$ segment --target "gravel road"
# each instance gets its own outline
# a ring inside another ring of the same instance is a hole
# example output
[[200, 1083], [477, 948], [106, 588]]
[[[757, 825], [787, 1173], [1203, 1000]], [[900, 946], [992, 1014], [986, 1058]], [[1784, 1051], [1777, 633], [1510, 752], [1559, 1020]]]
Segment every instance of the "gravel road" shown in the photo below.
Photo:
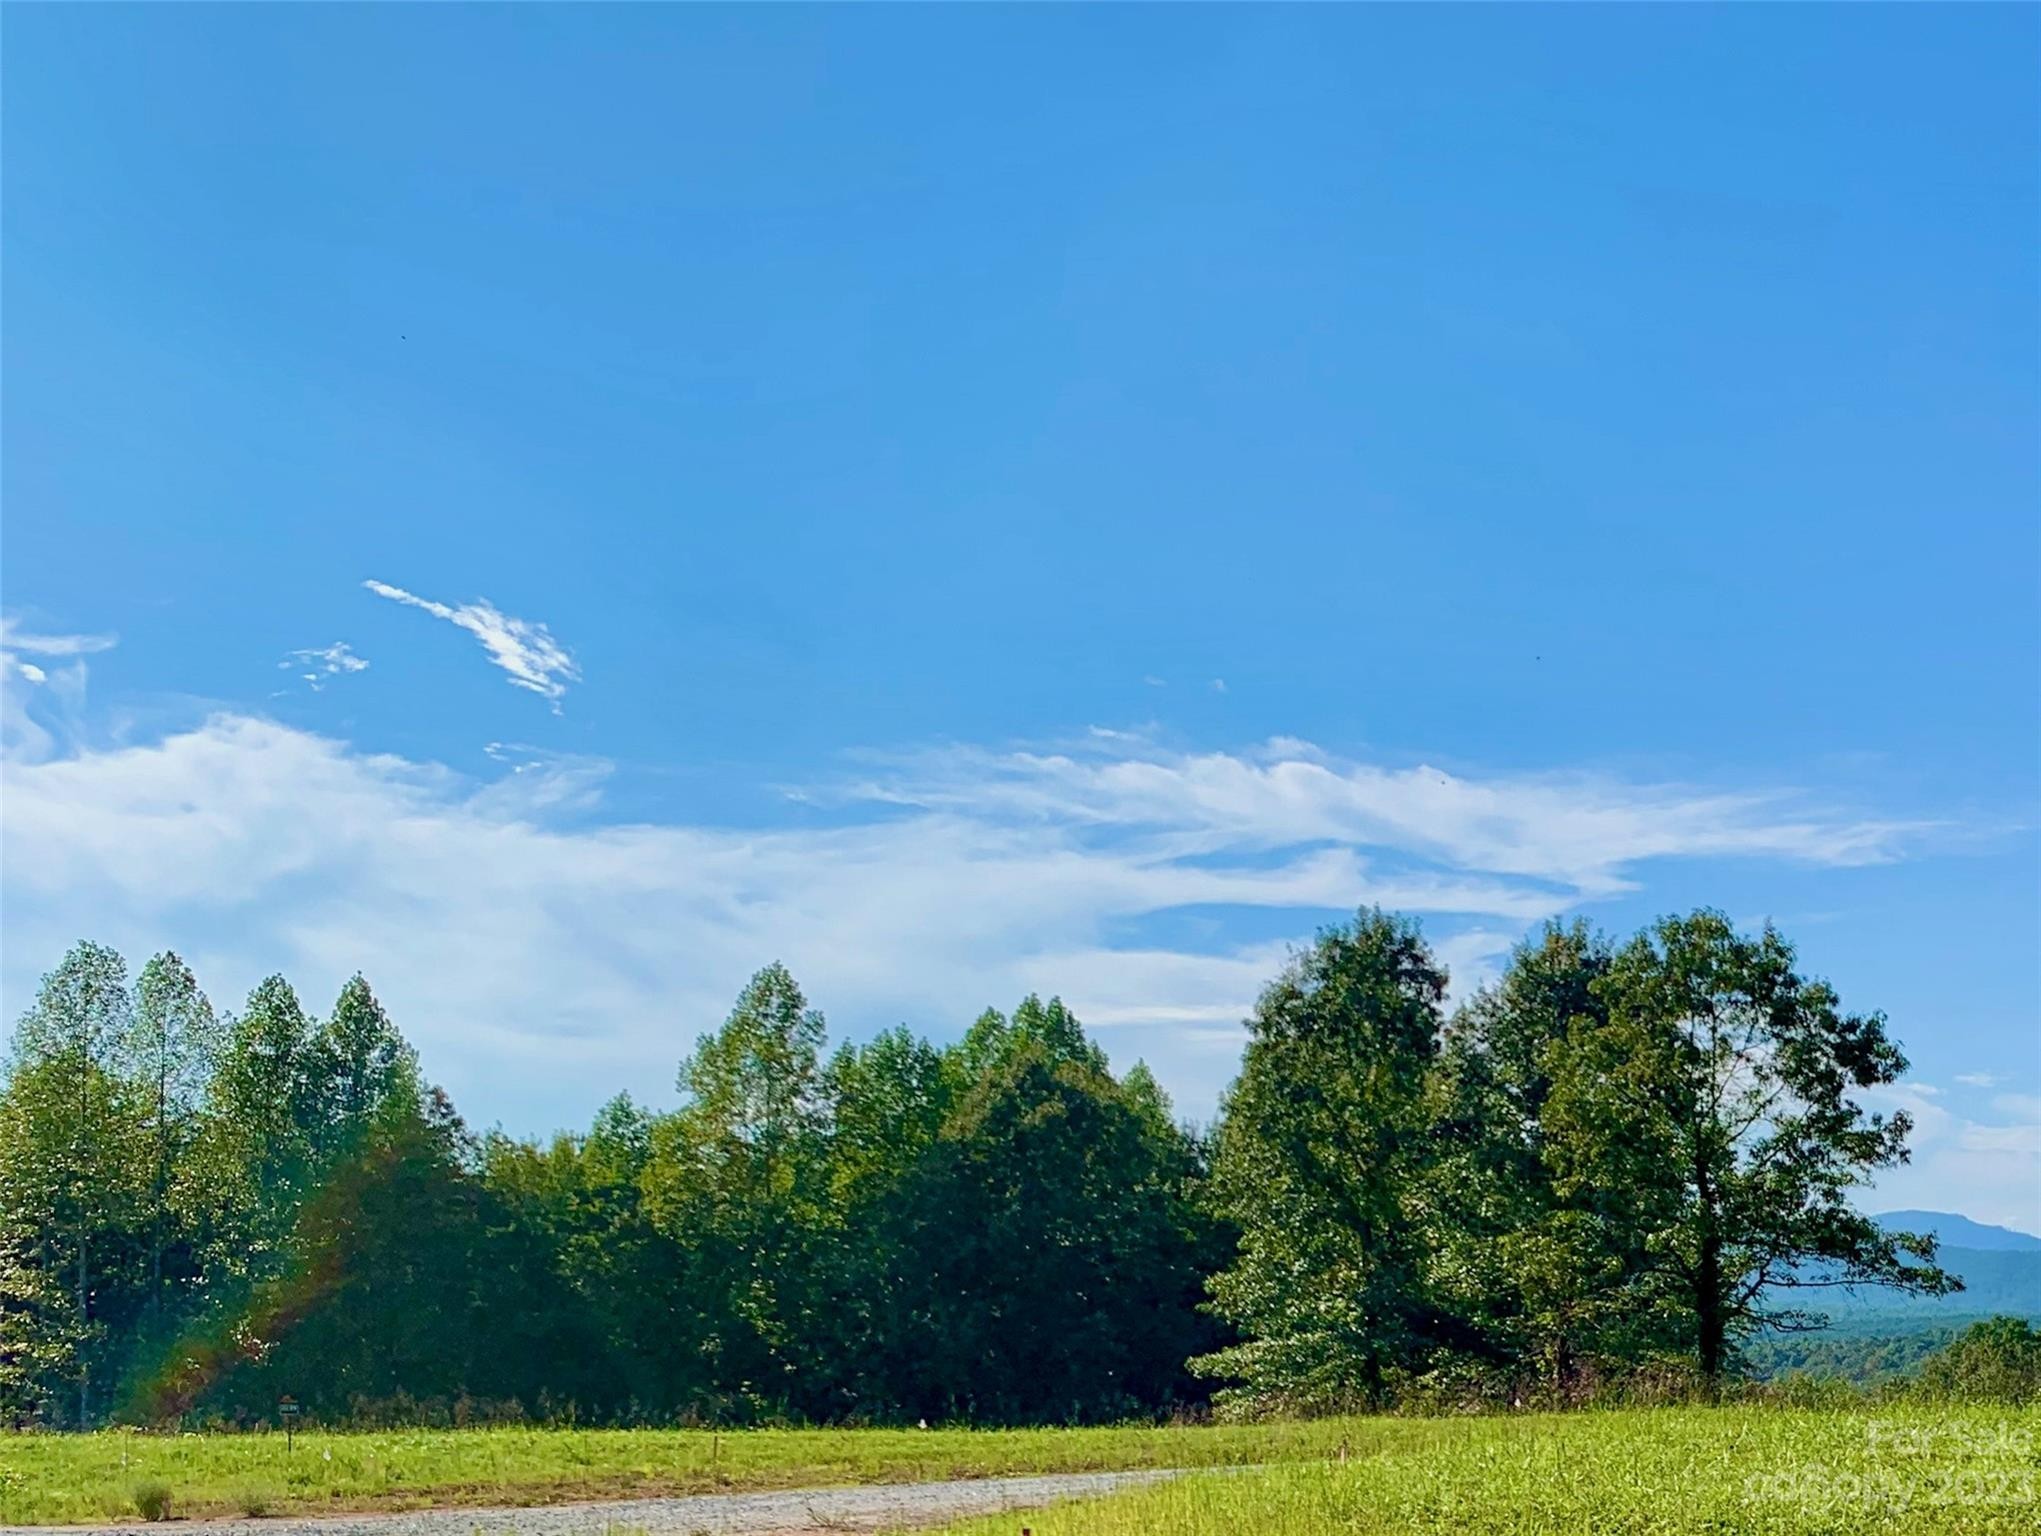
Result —
[[[1029, 1476], [595, 1502], [532, 1508], [468, 1508], [330, 1516], [176, 1521], [162, 1529], [216, 1536], [533, 1536], [603, 1536], [604, 1532], [643, 1531], [652, 1536], [789, 1536], [818, 1531], [874, 1531], [934, 1524], [954, 1518], [1044, 1505], [1068, 1498], [1103, 1493], [1180, 1475], [1175, 1470]], [[30, 1527], [0, 1526], [0, 1536], [52, 1536], [56, 1532], [117, 1532], [133, 1536], [149, 1528], [132, 1523], [116, 1526]]]

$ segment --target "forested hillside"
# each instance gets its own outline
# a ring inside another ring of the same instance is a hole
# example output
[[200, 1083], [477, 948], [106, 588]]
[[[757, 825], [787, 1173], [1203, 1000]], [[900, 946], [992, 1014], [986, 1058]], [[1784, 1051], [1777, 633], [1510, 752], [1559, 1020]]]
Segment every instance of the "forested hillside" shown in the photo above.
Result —
[[1834, 1291], [1824, 1303], [1832, 1331], [1859, 1334], [1897, 1334], [1925, 1328], [1960, 1326], [1963, 1322], [1991, 1315], [2030, 1316], [2041, 1322], [2041, 1252], [1939, 1247], [1937, 1265], [1962, 1282], [1962, 1289], [1945, 1295], [1906, 1295], [1879, 1288]]
[[1850, 1094], [1905, 1069], [1877, 1014], [1848, 1014], [1773, 932], [1746, 937], [1705, 911], [1616, 944], [1580, 926], [1548, 929], [1518, 952], [1503, 979], [1448, 1016], [1445, 976], [1412, 923], [1367, 910], [1299, 953], [1257, 1004], [1240, 1075], [1210, 1140], [1183, 1128], [1145, 1067], [1117, 1073], [1062, 1003], [1029, 998], [939, 1047], [902, 1029], [830, 1051], [823, 1021], [782, 966], [765, 968], [679, 1066], [680, 1108], [656, 1113], [621, 1095], [584, 1132], [531, 1142], [469, 1130], [359, 975], [320, 1018], [277, 976], [223, 1016], [174, 953], [152, 958], [131, 985], [119, 954], [82, 942], [52, 971], [16, 1032], [0, 1113], [0, 1412], [16, 1423], [261, 1419], [287, 1394], [324, 1418], [519, 1416], [602, 1420], [1091, 1422], [1194, 1408], [1315, 1410], [1422, 1398], [1562, 1401], [1633, 1373], [1733, 1374], [1746, 1341], [1820, 1323], [1815, 1274], [1915, 1294], [1949, 1290], [1928, 1238], [1884, 1231], [1844, 1197], [1904, 1151], [1906, 1117], [1865, 1115]]

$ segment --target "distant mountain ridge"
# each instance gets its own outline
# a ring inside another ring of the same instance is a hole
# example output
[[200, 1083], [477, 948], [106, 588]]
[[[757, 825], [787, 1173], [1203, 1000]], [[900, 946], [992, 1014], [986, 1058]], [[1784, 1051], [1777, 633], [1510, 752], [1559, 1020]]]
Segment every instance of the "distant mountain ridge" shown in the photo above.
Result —
[[[1887, 1229], [1934, 1235], [1940, 1243], [1936, 1264], [1965, 1281], [1965, 1290], [1943, 1297], [1908, 1296], [1883, 1288], [1800, 1290], [1780, 1286], [1766, 1300], [1781, 1307], [1803, 1307], [1829, 1316], [1828, 1329], [1804, 1334], [1763, 1334], [1747, 1343], [1744, 1363], [1762, 1380], [1798, 1374], [1844, 1378], [1864, 1385], [1915, 1373], [1927, 1356], [1950, 1342], [1966, 1326], [1990, 1315], [2009, 1314], [2041, 1324], [2041, 1237], [1945, 1212], [1898, 1209], [1872, 1217]], [[1808, 1265], [1807, 1272], [1818, 1275], [1824, 1266]]]
[[[1993, 1314], [2010, 1314], [2041, 1322], [2041, 1238], [1946, 1212], [1902, 1210], [1877, 1214], [1873, 1219], [1888, 1229], [1935, 1235], [1939, 1242], [1936, 1265], [1964, 1281], [1964, 1290], [1942, 1297], [1911, 1296], [1879, 1286], [1812, 1290], [1778, 1286], [1766, 1298], [1775, 1306], [1800, 1307], [1829, 1316], [1831, 1335], [1900, 1337], [1931, 1329], [1953, 1328]], [[1832, 1267], [1817, 1262], [1803, 1267], [1810, 1279], [1833, 1273]]]
[[1882, 1287], [1775, 1293], [1774, 1299], [1829, 1314], [1836, 1330], [1851, 1332], [1911, 1331], [1927, 1324], [1956, 1323], [2001, 1313], [2041, 1320], [2041, 1250], [1985, 1249], [1945, 1246], [1938, 1250], [1936, 1264], [1964, 1281], [1964, 1290], [1942, 1297], [1908, 1296]]
[[1981, 1223], [1959, 1214], [1920, 1210], [1899, 1210], [1875, 1214], [1872, 1219], [1887, 1229], [1932, 1234], [1946, 1247], [1988, 1251], [2041, 1252], [2041, 1237], [2002, 1226]]

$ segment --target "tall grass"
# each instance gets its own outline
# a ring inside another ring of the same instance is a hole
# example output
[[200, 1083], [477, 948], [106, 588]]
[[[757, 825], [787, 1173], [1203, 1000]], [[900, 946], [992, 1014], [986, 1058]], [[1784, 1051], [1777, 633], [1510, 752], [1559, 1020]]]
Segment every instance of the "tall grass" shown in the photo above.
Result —
[[1619, 1532], [1655, 1536], [1856, 1536], [1884, 1530], [1938, 1536], [2031, 1536], [2041, 1529], [2041, 1410], [1831, 1411], [1735, 1407], [1632, 1410], [1438, 1423], [1422, 1440], [1361, 1434], [1344, 1460], [1189, 1477], [1118, 1496], [946, 1527], [941, 1536], [1011, 1536], [1024, 1524], [1037, 1536], [1548, 1536]]

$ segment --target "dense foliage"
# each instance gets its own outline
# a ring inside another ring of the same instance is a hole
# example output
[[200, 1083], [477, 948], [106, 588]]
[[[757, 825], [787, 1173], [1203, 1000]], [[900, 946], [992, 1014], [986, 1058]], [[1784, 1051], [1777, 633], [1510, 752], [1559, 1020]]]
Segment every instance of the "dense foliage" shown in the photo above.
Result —
[[51, 974], [16, 1036], [0, 1122], [0, 1414], [62, 1426], [131, 1418], [270, 1416], [285, 1395], [319, 1418], [518, 1413], [618, 1421], [808, 1419], [1066, 1422], [1166, 1413], [1203, 1394], [1184, 1362], [1224, 1337], [1198, 1305], [1224, 1236], [1203, 1210], [1204, 1151], [1142, 1068], [1117, 1078], [1062, 1004], [1028, 998], [1009, 1018], [989, 1012], [948, 1050], [896, 1031], [824, 1058], [824, 1025], [783, 967], [765, 969], [680, 1066], [681, 1107], [656, 1115], [620, 1096], [584, 1134], [533, 1142], [468, 1132], [359, 976], [319, 1022], [280, 977], [261, 983], [236, 1018], [219, 1021], [177, 956], [158, 956], [131, 990], [118, 954], [82, 943]]
[[1757, 1339], [1744, 1349], [1744, 1363], [1754, 1377], [1767, 1382], [1813, 1381], [1838, 1382], [1863, 1389], [1917, 1378], [1925, 1362], [1950, 1345], [1961, 1329], [1949, 1324], [1939, 1327], [1894, 1334], [1855, 1334], [1838, 1331], [1808, 1332]]
[[940, 1048], [901, 1029], [828, 1053], [824, 1022], [782, 966], [764, 969], [679, 1066], [680, 1107], [657, 1113], [620, 1096], [583, 1133], [535, 1141], [470, 1134], [360, 976], [318, 1020], [278, 976], [223, 1018], [176, 955], [156, 956], [130, 987], [120, 955], [86, 942], [65, 956], [18, 1027], [0, 1106], [0, 1416], [51, 1423], [269, 1416], [284, 1395], [325, 1419], [507, 1413], [611, 1422], [1083, 1422], [1168, 1414], [1210, 1399], [1247, 1412], [1372, 1406], [1406, 1396], [1564, 1399], [1640, 1369], [1720, 1379], [1747, 1338], [1818, 1327], [1821, 1314], [1777, 1298], [1836, 1285], [1944, 1292], [1931, 1238], [1884, 1233], [1846, 1203], [1849, 1190], [1905, 1154], [1906, 1117], [1866, 1115], [1852, 1096], [1905, 1068], [1878, 1015], [1847, 1015], [1773, 932], [1745, 938], [1712, 912], [1668, 920], [1621, 948], [1580, 927], [1549, 929], [1519, 950], [1502, 978], [1447, 1017], [1445, 975], [1412, 923], [1370, 910], [1301, 951], [1262, 997], [1212, 1145], [1180, 1125], [1145, 1067], [1118, 1076], [1062, 1003], [1031, 998]]
[[2041, 1332], [2024, 1319], [2002, 1315], [1972, 1324], [1945, 1348], [1927, 1360], [1918, 1385], [1924, 1394], [1960, 1400], [2022, 1404], [2041, 1404]]
[[1718, 913], [1666, 919], [1618, 950], [1584, 927], [1552, 927], [1518, 950], [1502, 980], [1446, 1019], [1441, 975], [1411, 923], [1377, 911], [1322, 934], [1262, 996], [1219, 1133], [1214, 1189], [1242, 1232], [1238, 1259], [1214, 1284], [1216, 1304], [1248, 1337], [1199, 1365], [1238, 1380], [1226, 1396], [1247, 1410], [1375, 1406], [1408, 1392], [1566, 1399], [1640, 1366], [1718, 1383], [1747, 1336], [1822, 1327], [1823, 1313], [1777, 1300], [1801, 1290], [1870, 1286], [1939, 1294], [1957, 1283], [1932, 1265], [1932, 1237], [1883, 1231], [1847, 1203], [1848, 1191], [1906, 1155], [1907, 1117], [1867, 1114], [1852, 1094], [1896, 1080], [1906, 1064], [1877, 1015], [1845, 1015], [1829, 987], [1797, 976], [1790, 947], [1774, 932], [1742, 937]]

